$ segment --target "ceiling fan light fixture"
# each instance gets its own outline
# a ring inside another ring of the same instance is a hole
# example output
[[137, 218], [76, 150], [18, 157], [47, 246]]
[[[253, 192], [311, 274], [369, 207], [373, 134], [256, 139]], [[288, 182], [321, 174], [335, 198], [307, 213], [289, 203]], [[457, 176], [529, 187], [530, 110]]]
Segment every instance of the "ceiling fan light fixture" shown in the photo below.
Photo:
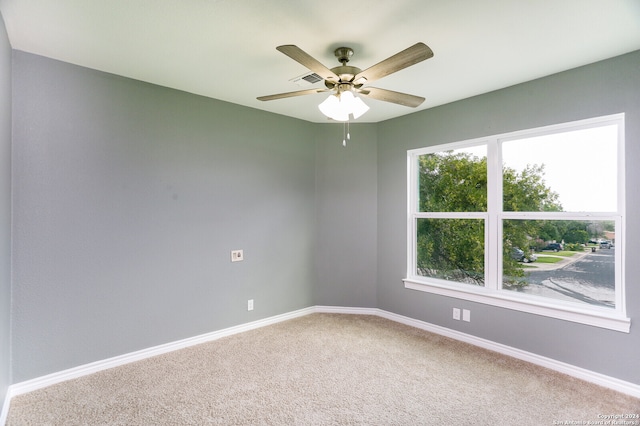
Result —
[[318, 107], [323, 114], [328, 117], [337, 121], [348, 121], [348, 115], [344, 113], [344, 111], [340, 104], [340, 100], [337, 94], [332, 94], [319, 105]]
[[321, 112], [326, 116], [337, 121], [348, 121], [351, 114], [355, 120], [368, 111], [369, 107], [359, 98], [353, 95], [352, 91], [343, 91], [339, 93], [330, 95], [329, 97], [318, 106]]
[[369, 106], [368, 106], [363, 102], [361, 98], [357, 97], [354, 97], [354, 100], [352, 106], [352, 114], [355, 120], [361, 116], [369, 110]]

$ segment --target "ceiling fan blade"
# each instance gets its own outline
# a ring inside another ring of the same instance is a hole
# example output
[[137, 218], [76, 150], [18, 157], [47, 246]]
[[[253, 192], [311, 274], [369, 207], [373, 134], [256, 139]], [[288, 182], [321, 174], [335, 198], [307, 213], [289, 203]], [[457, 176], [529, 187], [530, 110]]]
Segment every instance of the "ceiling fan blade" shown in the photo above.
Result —
[[425, 98], [413, 95], [378, 88], [372, 87], [367, 87], [356, 91], [363, 96], [369, 97], [374, 99], [399, 104], [405, 106], [414, 108], [420, 105], [425, 99]]
[[263, 101], [267, 101], [293, 97], [306, 95], [319, 93], [331, 91], [328, 89], [315, 88], [317, 89], [310, 89], [304, 90], [277, 94], [265, 96], [257, 97], [257, 99]]
[[426, 44], [420, 42], [374, 65], [356, 75], [353, 81], [356, 84], [362, 84], [374, 81], [393, 73], [435, 56], [433, 52]]
[[333, 80], [338, 81], [339, 77], [328, 68], [295, 45], [284, 45], [276, 47], [276, 49], [298, 62], [317, 74], [325, 80]]

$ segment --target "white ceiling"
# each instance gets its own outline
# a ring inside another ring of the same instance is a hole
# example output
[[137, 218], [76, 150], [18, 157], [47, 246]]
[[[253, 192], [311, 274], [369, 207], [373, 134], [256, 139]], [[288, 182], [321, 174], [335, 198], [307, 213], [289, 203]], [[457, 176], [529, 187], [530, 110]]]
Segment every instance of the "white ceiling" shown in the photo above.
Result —
[[372, 86], [423, 96], [427, 100], [416, 109], [365, 98], [371, 110], [357, 121], [377, 122], [494, 90], [640, 49], [640, 0], [376, 0], [341, 2], [303, 0], [0, 0], [0, 7], [13, 48], [75, 64], [254, 108], [315, 122], [327, 121], [316, 107], [327, 95], [321, 94], [263, 102], [256, 100], [258, 96], [304, 89], [288, 80], [307, 72], [306, 68], [276, 50], [277, 45], [295, 44], [330, 68], [339, 65], [333, 54], [335, 48], [345, 45], [354, 48], [355, 54], [349, 64], [364, 69], [420, 41], [431, 47], [435, 57], [375, 82]]

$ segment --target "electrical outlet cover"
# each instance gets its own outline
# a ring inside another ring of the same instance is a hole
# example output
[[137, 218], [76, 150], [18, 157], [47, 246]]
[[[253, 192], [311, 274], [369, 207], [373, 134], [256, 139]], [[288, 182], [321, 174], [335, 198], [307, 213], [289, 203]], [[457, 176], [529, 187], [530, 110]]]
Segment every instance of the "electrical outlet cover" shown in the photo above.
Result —
[[231, 253], [231, 261], [233, 262], [244, 261], [243, 250], [232, 250]]
[[456, 320], [460, 320], [460, 318], [461, 312], [459, 308], [453, 308], [453, 319]]
[[462, 313], [463, 313], [463, 317], [462, 315], [463, 321], [470, 322], [470, 310], [464, 309]]

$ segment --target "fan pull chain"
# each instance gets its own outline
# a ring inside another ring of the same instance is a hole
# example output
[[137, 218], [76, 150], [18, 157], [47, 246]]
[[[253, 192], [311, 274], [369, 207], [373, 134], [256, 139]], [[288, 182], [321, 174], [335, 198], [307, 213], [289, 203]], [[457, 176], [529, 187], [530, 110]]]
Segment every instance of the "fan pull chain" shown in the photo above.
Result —
[[348, 120], [344, 123], [343, 128], [343, 140], [342, 144], [345, 148], [347, 144], [347, 140], [350, 140], [350, 131], [349, 129], [350, 121]]
[[345, 137], [346, 131], [346, 121], [343, 125], [343, 137], [342, 146], [345, 147], [346, 147], [346, 135]]

